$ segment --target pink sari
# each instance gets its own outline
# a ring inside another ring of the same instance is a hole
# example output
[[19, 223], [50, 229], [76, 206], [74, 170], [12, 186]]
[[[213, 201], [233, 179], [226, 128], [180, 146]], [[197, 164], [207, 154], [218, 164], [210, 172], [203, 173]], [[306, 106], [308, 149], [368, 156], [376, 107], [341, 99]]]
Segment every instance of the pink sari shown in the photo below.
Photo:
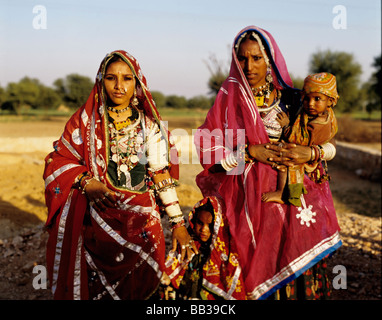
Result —
[[232, 152], [243, 150], [245, 144], [263, 144], [269, 141], [250, 88], [236, 57], [235, 46], [241, 35], [250, 30], [256, 31], [270, 54], [275, 88], [281, 89], [284, 97], [293, 96], [292, 83], [283, 57], [273, 37], [266, 31], [256, 27], [247, 27], [240, 32], [235, 39], [232, 49], [232, 62], [229, 76], [223, 84], [214, 105], [209, 112], [204, 123], [197, 131], [194, 141], [204, 170], [198, 175], [196, 181], [204, 196], [214, 195], [222, 199], [225, 204], [227, 217], [232, 235], [236, 242], [248, 297], [252, 299], [264, 299], [275, 291], [301, 274], [340, 246], [339, 228], [328, 183], [317, 184], [305, 177], [304, 185], [308, 193], [302, 197], [302, 208], [270, 202], [266, 203], [261, 201], [261, 195], [276, 188], [277, 172], [268, 165], [258, 162], [244, 163], [243, 159], [239, 160], [239, 165], [230, 172], [219, 172], [213, 173], [209, 169]]
[[[54, 143], [54, 151], [47, 156], [44, 174], [46, 203], [48, 207], [48, 216], [46, 225], [50, 234], [47, 247], [47, 263], [50, 282], [55, 299], [147, 299], [156, 289], [164, 269], [165, 253], [165, 244], [159, 208], [156, 202], [154, 193], [146, 189], [134, 190], [115, 186], [107, 172], [110, 150], [107, 113], [102, 82], [107, 62], [113, 56], [117, 55], [128, 64], [137, 80], [137, 93], [142, 130], [154, 124], [158, 124], [165, 139], [169, 140], [168, 130], [160, 124], [160, 117], [139, 65], [135, 58], [124, 51], [115, 51], [105, 57], [101, 64], [94, 87], [86, 103], [76, 111], [67, 123], [60, 139]], [[118, 207], [98, 213], [88, 202], [86, 196], [77, 188], [73, 187], [76, 177], [82, 172], [89, 172], [117, 194]], [[170, 173], [174, 179], [178, 179], [177, 151], [172, 146], [169, 150], [170, 158], [176, 165], [170, 165]], [[94, 278], [92, 285], [88, 286], [89, 280]]]

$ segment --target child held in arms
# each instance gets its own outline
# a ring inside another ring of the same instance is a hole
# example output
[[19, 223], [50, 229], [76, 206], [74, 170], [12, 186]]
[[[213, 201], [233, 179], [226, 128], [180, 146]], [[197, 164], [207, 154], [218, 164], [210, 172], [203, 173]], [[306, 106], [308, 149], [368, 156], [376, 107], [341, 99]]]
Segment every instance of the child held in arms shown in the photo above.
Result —
[[[283, 129], [283, 140], [300, 145], [307, 145], [311, 147], [312, 154], [310, 163], [299, 166], [289, 167], [285, 172], [279, 171], [278, 173], [277, 190], [262, 194], [262, 201], [267, 202], [276, 202], [281, 203], [288, 202], [297, 206], [301, 206], [300, 196], [306, 192], [303, 183], [305, 172], [310, 178], [319, 183], [329, 179], [326, 169], [326, 162], [323, 168], [320, 164], [324, 151], [321, 145], [333, 139], [338, 130], [336, 118], [333, 109], [339, 98], [335, 76], [329, 73], [323, 72], [324, 73], [312, 74], [305, 78], [302, 93], [302, 101], [303, 107], [301, 112], [296, 119], [293, 125], [289, 127], [289, 120], [288, 115], [284, 112], [279, 113], [277, 119]], [[288, 179], [288, 189], [284, 189]], [[326, 152], [335, 152], [335, 150], [326, 150]]]

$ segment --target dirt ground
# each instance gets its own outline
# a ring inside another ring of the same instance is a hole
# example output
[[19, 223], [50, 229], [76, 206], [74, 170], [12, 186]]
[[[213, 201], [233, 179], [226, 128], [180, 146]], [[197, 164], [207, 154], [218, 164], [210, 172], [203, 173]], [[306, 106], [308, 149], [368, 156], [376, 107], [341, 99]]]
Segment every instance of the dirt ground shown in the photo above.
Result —
[[[41, 122], [35, 121], [14, 123], [0, 122], [0, 288], [0, 300], [39, 300], [52, 299], [49, 289], [34, 289], [32, 284], [40, 273], [34, 266], [45, 265], [45, 247], [47, 235], [43, 230], [43, 224], [46, 217], [46, 209], [44, 199], [44, 185], [42, 177], [45, 156], [51, 149], [52, 141], [60, 137], [64, 124], [64, 119]], [[329, 271], [338, 265], [344, 266], [346, 271], [346, 289], [334, 290], [332, 296], [333, 300], [381, 300], [381, 183], [362, 179], [353, 172], [344, 171], [340, 166], [329, 165], [329, 170], [332, 177], [331, 186], [341, 230], [343, 245], [329, 261]], [[185, 164], [180, 167], [181, 184], [178, 191], [182, 208], [185, 213], [202, 197], [193, 181], [201, 166], [197, 164]], [[337, 274], [333, 272], [330, 276], [334, 278]], [[182, 126], [173, 123], [173, 127]]]

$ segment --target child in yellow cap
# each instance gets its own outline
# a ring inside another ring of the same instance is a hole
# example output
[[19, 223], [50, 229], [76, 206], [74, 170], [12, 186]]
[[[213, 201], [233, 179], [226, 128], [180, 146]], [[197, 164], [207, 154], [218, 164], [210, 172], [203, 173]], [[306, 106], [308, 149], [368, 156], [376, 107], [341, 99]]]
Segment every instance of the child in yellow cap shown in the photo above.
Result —
[[[278, 115], [278, 120], [283, 129], [284, 138], [291, 143], [310, 146], [312, 150], [312, 157], [310, 163], [304, 164], [300, 166], [289, 167], [287, 172], [278, 172], [277, 190], [263, 194], [261, 199], [265, 202], [272, 202], [284, 203], [284, 199], [288, 198], [288, 202], [297, 206], [301, 206], [300, 197], [302, 193], [306, 193], [303, 183], [304, 174], [308, 173], [311, 179], [315, 179], [316, 182], [321, 182], [328, 178], [327, 174], [323, 174], [323, 168], [320, 169], [318, 165], [323, 155], [321, 145], [329, 141], [334, 137], [338, 130], [336, 118], [333, 109], [339, 98], [337, 91], [336, 78], [331, 73], [321, 72], [323, 73], [312, 74], [305, 78], [302, 93], [302, 109], [291, 128], [289, 125], [289, 119], [287, 114], [283, 112]], [[288, 193], [284, 196], [284, 190], [287, 180], [288, 177]]]

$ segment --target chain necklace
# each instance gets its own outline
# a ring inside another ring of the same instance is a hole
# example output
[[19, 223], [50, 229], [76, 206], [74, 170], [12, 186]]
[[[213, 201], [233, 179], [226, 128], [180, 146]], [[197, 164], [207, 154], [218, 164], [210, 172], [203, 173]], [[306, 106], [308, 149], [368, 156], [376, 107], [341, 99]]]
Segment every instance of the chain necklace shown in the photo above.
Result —
[[116, 109], [112, 107], [108, 106], [107, 108], [108, 110], [113, 112], [117, 114], [117, 117], [119, 117], [119, 114], [127, 111], [128, 109], [129, 111], [130, 106], [125, 107], [127, 108], [121, 109]]

